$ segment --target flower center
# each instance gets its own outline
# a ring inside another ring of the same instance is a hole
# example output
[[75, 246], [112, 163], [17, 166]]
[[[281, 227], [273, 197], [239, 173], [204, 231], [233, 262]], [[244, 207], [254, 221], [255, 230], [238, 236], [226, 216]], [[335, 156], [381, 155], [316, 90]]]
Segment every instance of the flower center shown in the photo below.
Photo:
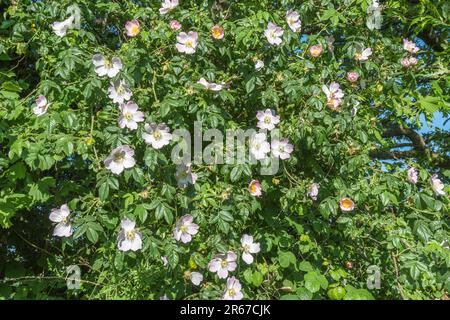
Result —
[[222, 260], [221, 262], [221, 266], [222, 268], [226, 268], [228, 265], [228, 261], [226, 260]]
[[188, 229], [186, 225], [182, 225], [180, 228], [180, 231], [183, 233], [187, 233], [187, 231]]
[[111, 61], [107, 59], [105, 59], [105, 61], [104, 65], [107, 69], [111, 69], [113, 65]]
[[159, 130], [153, 132], [153, 136], [155, 139], [156, 140], [160, 140], [162, 136]]
[[64, 217], [61, 222], [63, 224], [67, 224], [69, 220], [68, 221], [68, 217]]
[[253, 193], [255, 193], [257, 188], [256, 189], [256, 185], [252, 184], [250, 187], [250, 191]]
[[137, 25], [133, 25], [130, 30], [130, 31], [133, 35], [137, 35], [139, 32], [139, 27]]
[[228, 293], [230, 297], [232, 297], [236, 295], [236, 292], [234, 288], [230, 288], [229, 290], [228, 288]]
[[133, 114], [129, 112], [127, 112], [124, 114], [124, 118], [127, 120], [132, 120], [133, 118]]
[[193, 47], [193, 41], [192, 40], [188, 40], [185, 42], [185, 46], [191, 48]]
[[346, 199], [347, 200], [344, 200], [342, 204], [344, 208], [350, 208], [352, 207], [352, 203], [351, 201]]
[[362, 54], [360, 53], [356, 53], [355, 56], [355, 58], [359, 60], [360, 59], [362, 58]]
[[121, 151], [123, 152], [118, 152], [114, 154], [114, 161], [117, 162], [122, 162], [124, 160], [125, 156], [125, 152]]
[[260, 143], [256, 143], [255, 145], [255, 149], [258, 150], [261, 148], [261, 144]]
[[272, 119], [268, 116], [265, 116], [264, 119], [264, 123], [269, 124], [270, 124], [271, 120]]
[[117, 90], [118, 95], [124, 95], [125, 93], [125, 88], [121, 85], [120, 85]]
[[247, 244], [243, 245], [243, 248], [244, 252], [249, 252], [250, 248], [251, 247]]
[[215, 38], [219, 38], [221, 35], [221, 30], [218, 28], [214, 29], [213, 28], [212, 34], [213, 32], [213, 37]]
[[135, 234], [134, 230], [130, 231], [127, 231], [125, 235], [126, 239], [130, 241], [133, 241], [135, 238]]

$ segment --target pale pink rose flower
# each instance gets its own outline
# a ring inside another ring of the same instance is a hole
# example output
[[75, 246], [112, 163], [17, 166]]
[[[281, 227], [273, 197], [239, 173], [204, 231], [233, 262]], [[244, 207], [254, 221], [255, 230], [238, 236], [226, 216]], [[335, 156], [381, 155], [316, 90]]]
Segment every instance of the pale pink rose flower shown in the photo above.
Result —
[[49, 105], [47, 100], [45, 96], [43, 95], [39, 95], [36, 99], [35, 101], [36, 105], [33, 109], [33, 113], [38, 117], [44, 115], [48, 110]]
[[357, 52], [355, 55], [355, 59], [358, 61], [365, 61], [369, 59], [369, 58], [372, 54], [372, 50], [371, 48], [367, 48], [361, 51], [362, 52]]
[[225, 84], [223, 83], [220, 84], [208, 82], [205, 78], [202, 77], [197, 83], [202, 85], [206, 88], [205, 89], [213, 91], [218, 91], [222, 90], [225, 86]]
[[419, 51], [419, 47], [417, 47], [415, 43], [407, 39], [403, 39], [403, 46], [404, 50], [408, 51], [410, 53], [417, 53]]
[[280, 45], [282, 41], [282, 36], [284, 32], [284, 30], [280, 27], [276, 25], [269, 21], [267, 29], [264, 31], [264, 35], [265, 35], [269, 43], [273, 45]]
[[286, 16], [286, 20], [290, 28], [293, 32], [300, 32], [301, 30], [301, 24], [300, 17], [297, 11], [292, 10], [288, 10]]
[[208, 269], [210, 272], [217, 273], [218, 277], [221, 279], [225, 279], [228, 277], [228, 273], [233, 271], [236, 269], [237, 265], [236, 260], [237, 260], [237, 256], [234, 252], [230, 251], [229, 251], [225, 254], [219, 254], [214, 257], [209, 263], [208, 265]]
[[141, 233], [135, 229], [135, 222], [129, 219], [121, 219], [121, 230], [118, 235], [118, 249], [121, 251], [136, 251], [142, 249], [142, 242]]
[[124, 169], [132, 168], [135, 164], [134, 154], [134, 150], [127, 145], [123, 145], [118, 147], [111, 151], [110, 155], [104, 160], [104, 163], [107, 169], [108, 169], [115, 174], [118, 175], [124, 171]]
[[355, 206], [354, 202], [349, 198], [345, 197], [339, 201], [340, 207], [340, 209], [344, 212], [349, 212], [354, 210]]
[[134, 37], [138, 35], [140, 32], [140, 25], [139, 21], [135, 19], [135, 20], [128, 21], [125, 23], [126, 35], [130, 37]]
[[290, 154], [292, 153], [294, 148], [292, 144], [290, 144], [288, 139], [276, 139], [272, 141], [271, 146], [272, 154], [276, 157], [278, 157], [283, 160], [290, 158]]
[[358, 81], [359, 76], [358, 72], [354, 71], [351, 71], [347, 73], [347, 80], [352, 83], [354, 83]]
[[253, 241], [253, 237], [250, 235], [244, 234], [241, 239], [241, 246], [243, 251], [242, 258], [246, 264], [252, 264], [254, 260], [252, 254], [256, 254], [256, 253], [260, 252], [260, 244]]
[[309, 48], [309, 54], [313, 57], [315, 58], [320, 56], [322, 54], [323, 50], [322, 46], [319, 44], [315, 45], [314, 45]]
[[250, 140], [250, 152], [256, 160], [260, 160], [264, 159], [271, 149], [270, 147], [270, 143], [266, 140], [266, 134], [264, 133], [256, 133]]
[[408, 57], [401, 59], [401, 61], [400, 62], [403, 67], [408, 68], [410, 65], [410, 61]]
[[243, 298], [242, 287], [239, 281], [234, 276], [227, 279], [227, 284], [224, 292], [222, 296], [222, 300], [242, 300]]
[[258, 121], [257, 126], [258, 128], [262, 129], [273, 130], [275, 127], [280, 121], [280, 117], [276, 115], [275, 116], [275, 111], [270, 109], [267, 109], [263, 111], [258, 111], [256, 117]]
[[317, 200], [318, 192], [319, 194], [320, 185], [316, 183], [314, 183], [309, 187], [308, 192], [308, 196], [314, 200], [315, 201]]
[[197, 32], [189, 31], [188, 33], [182, 32], [177, 36], [177, 42], [176, 47], [179, 53], [191, 54], [195, 53], [197, 45], [198, 45], [198, 34]]
[[416, 168], [412, 167], [410, 167], [407, 171], [407, 178], [410, 183], [415, 184], [418, 182], [418, 172]]
[[439, 179], [437, 174], [435, 174], [431, 176], [430, 181], [431, 187], [433, 191], [434, 191], [436, 195], [440, 195], [441, 196], [446, 195], [444, 188], [445, 187], [442, 181]]
[[144, 120], [144, 113], [140, 111], [138, 111], [138, 107], [136, 103], [132, 101], [128, 101], [127, 103], [123, 103], [119, 106], [121, 114], [119, 117], [118, 121], [119, 127], [123, 129], [123, 128], [127, 127], [131, 130], [136, 130], [138, 127], [138, 122], [143, 122]]
[[119, 73], [123, 66], [120, 58], [114, 57], [110, 60], [104, 57], [103, 55], [99, 54], [95, 54], [92, 59], [95, 68], [95, 72], [100, 76], [104, 76], [106, 75], [110, 78], [114, 77]]
[[260, 71], [264, 66], [265, 65], [263, 61], [261, 60], [257, 60], [255, 63], [255, 70]]
[[336, 110], [337, 110], [342, 103], [342, 98], [344, 97], [344, 93], [343, 92], [340, 88], [339, 84], [335, 82], [331, 82], [330, 87], [328, 87], [325, 85], [322, 86], [322, 91], [326, 94], [327, 98], [327, 104], [331, 109]]
[[176, 31], [180, 29], [181, 29], [182, 26], [180, 22], [176, 20], [171, 20], [170, 22], [170, 26], [171, 30]]
[[172, 139], [172, 135], [168, 126], [164, 123], [157, 124], [155, 123], [147, 124], [147, 122], [144, 126], [145, 131], [142, 135], [142, 137], [148, 145], [151, 145], [155, 149], [160, 149], [166, 145], [168, 145]]
[[212, 27], [211, 32], [213, 38], [219, 40], [223, 39], [224, 35], [224, 29], [223, 27], [219, 25], [216, 25]]
[[261, 185], [259, 181], [255, 179], [253, 179], [250, 183], [248, 187], [248, 189], [249, 193], [253, 196], [260, 197], [262, 194], [262, 190]]
[[66, 34], [68, 29], [71, 28], [74, 21], [74, 16], [70, 16], [70, 17], [63, 21], [59, 22], [54, 22], [52, 25], [53, 32], [58, 36], [60, 37], [64, 37]]
[[62, 237], [69, 237], [71, 236], [73, 231], [71, 223], [69, 219], [70, 211], [67, 205], [68, 204], [63, 204], [60, 208], [56, 208], [52, 209], [49, 218], [51, 221], [57, 223], [55, 227], [54, 226], [53, 236]]
[[173, 232], [174, 238], [178, 241], [182, 241], [180, 242], [186, 243], [190, 242], [192, 240], [192, 236], [198, 233], [199, 226], [197, 224], [193, 223], [193, 219], [192, 215], [184, 215], [176, 224], [176, 226]]
[[162, 14], [162, 15], [166, 14], [175, 8], [179, 5], [179, 1], [177, 0], [164, 0], [160, 9], [159, 10], [160, 14]]
[[131, 99], [132, 93], [127, 84], [122, 80], [117, 80], [113, 82], [112, 81], [110, 86], [108, 89], [108, 97], [111, 98], [114, 103], [118, 103], [120, 104]]

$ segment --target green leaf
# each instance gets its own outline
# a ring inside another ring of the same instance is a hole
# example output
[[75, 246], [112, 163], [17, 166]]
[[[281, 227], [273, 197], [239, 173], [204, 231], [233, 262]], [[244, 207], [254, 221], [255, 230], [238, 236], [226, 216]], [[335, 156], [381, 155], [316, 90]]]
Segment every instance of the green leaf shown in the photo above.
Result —
[[252, 283], [255, 287], [259, 287], [262, 284], [263, 280], [263, 276], [260, 272], [256, 271], [255, 271], [252, 276]]
[[287, 268], [291, 265], [289, 264], [293, 264], [295, 265], [297, 259], [296, 259], [295, 255], [291, 252], [280, 252], [278, 256], [279, 263], [282, 268]]

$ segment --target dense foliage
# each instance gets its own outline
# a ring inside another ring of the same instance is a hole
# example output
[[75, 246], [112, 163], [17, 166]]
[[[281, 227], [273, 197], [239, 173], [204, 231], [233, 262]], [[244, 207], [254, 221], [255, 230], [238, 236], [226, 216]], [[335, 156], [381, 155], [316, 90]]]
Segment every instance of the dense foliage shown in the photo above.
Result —
[[[388, 0], [377, 3], [370, 0], [245, 0], [181, 0], [171, 8], [159, 0], [93, 1], [0, 0], [0, 299], [49, 299], [70, 298], [91, 299], [217, 299], [235, 296], [241, 282], [243, 299], [445, 299], [450, 288], [449, 211], [449, 130], [436, 130], [420, 135], [420, 115], [430, 122], [437, 111], [445, 118], [449, 115], [449, 2], [444, 0]], [[293, 147], [275, 175], [260, 175], [261, 164], [193, 164], [181, 173], [170, 157], [174, 139], [162, 147], [151, 143], [153, 124], [165, 123], [171, 132], [183, 128], [193, 132], [195, 121], [203, 120], [203, 128], [257, 130], [257, 112], [271, 109], [281, 121], [276, 126]], [[133, 100], [143, 114], [136, 114], [137, 130], [124, 124], [132, 116], [112, 98], [124, 92], [110, 87], [120, 79], [129, 86]], [[81, 267], [81, 288], [73, 290], [66, 288], [66, 268], [72, 264]], [[113, 169], [111, 162], [131, 156], [123, 147], [106, 162], [115, 148], [127, 145], [134, 151], [135, 164]], [[216, 273], [226, 252], [231, 266], [228, 281]], [[374, 268], [380, 271], [380, 288], [366, 285], [376, 282]], [[142, 245], [125, 243], [142, 238]], [[125, 220], [135, 221], [136, 230]], [[244, 234], [253, 236], [240, 243]], [[106, 65], [112, 72], [98, 70]], [[69, 220], [63, 215], [70, 210]]]

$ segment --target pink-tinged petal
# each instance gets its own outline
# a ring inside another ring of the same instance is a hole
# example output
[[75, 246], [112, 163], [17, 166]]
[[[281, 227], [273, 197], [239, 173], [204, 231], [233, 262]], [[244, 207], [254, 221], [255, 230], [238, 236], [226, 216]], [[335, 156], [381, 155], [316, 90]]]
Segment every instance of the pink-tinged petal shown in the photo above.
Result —
[[108, 73], [108, 69], [104, 66], [100, 66], [95, 68], [95, 71], [98, 76], [104, 76]]
[[61, 222], [64, 218], [61, 213], [60, 209], [52, 209], [51, 214], [50, 212], [49, 219], [53, 222], [57, 222], [57, 223]]
[[136, 122], [131, 120], [132, 121], [128, 121], [127, 123], [127, 127], [131, 130], [135, 130], [139, 127], [138, 126]]
[[188, 33], [188, 37], [194, 41], [195, 42], [197, 42], [198, 38], [198, 33], [193, 31], [191, 31]]
[[229, 262], [227, 268], [228, 271], [234, 271], [237, 267], [237, 263], [233, 261], [234, 262]]
[[137, 112], [138, 108], [138, 106], [135, 102], [131, 101], [130, 101], [128, 102], [127, 102], [126, 106], [126, 110], [132, 113], [133, 113]]
[[118, 120], [119, 127], [123, 129], [127, 124], [127, 120], [122, 116], [120, 116]]
[[104, 66], [105, 62], [105, 59], [103, 55], [99, 54], [95, 54], [92, 59], [92, 64], [93, 62], [94, 66], [98, 67], [100, 66]]
[[181, 32], [176, 38], [177, 42], [182, 43], [180, 44], [184, 44], [189, 37], [187, 36], [189, 35], [184, 32]]
[[189, 214], [188, 215], [184, 215], [180, 220], [183, 224], [192, 223], [193, 219], [193, 216]]
[[243, 294], [240, 290], [239, 293], [238, 291], [234, 297], [234, 300], [242, 300], [243, 298]]
[[191, 281], [194, 285], [198, 286], [203, 280], [203, 275], [201, 273], [197, 272], [192, 272], [190, 276]]
[[177, 48], [178, 52], [182, 53], [186, 52], [187, 47], [183, 44], [179, 43], [176, 44], [176, 50]]
[[226, 260], [229, 262], [238, 260], [237, 259], [237, 257], [236, 253], [232, 252], [233, 251], [229, 251], [227, 252], [227, 256]]
[[249, 253], [245, 252], [242, 254], [242, 258], [244, 262], [248, 264], [252, 264], [254, 259], [253, 260], [253, 256]]
[[241, 237], [241, 243], [243, 246], [246, 245], [251, 245], [253, 242], [253, 237], [251, 235], [245, 234]]
[[119, 250], [124, 251], [129, 251], [131, 249], [132, 245], [131, 241], [130, 241], [126, 239], [122, 241], [119, 241], [118, 246]]
[[144, 120], [144, 113], [140, 111], [137, 111], [134, 115], [134, 121], [139, 122], [143, 122]]
[[123, 167], [126, 168], [130, 168], [134, 166], [135, 164], [136, 163], [134, 158], [125, 158], [123, 161]]
[[142, 240], [140, 234], [139, 235], [136, 231], [135, 236], [135, 237], [131, 243], [130, 249], [133, 251], [136, 251], [141, 249], [142, 247]]
[[58, 223], [55, 227], [53, 232], [53, 236], [64, 237], [70, 237], [72, 234], [72, 228], [71, 224]]
[[135, 221], [128, 219], [122, 219], [121, 222], [121, 228], [125, 230], [126, 231], [133, 231], [135, 228]]
[[208, 270], [211, 272], [216, 272], [220, 269], [221, 265], [221, 261], [218, 259], [215, 258], [209, 262], [208, 266]]
[[260, 243], [252, 243], [250, 246], [249, 252], [252, 253], [256, 253], [260, 252]]
[[113, 57], [111, 61], [114, 68], [119, 69], [119, 71], [123, 67], [121, 59], [117, 57]]
[[221, 279], [226, 279], [228, 276], [228, 270], [223, 268], [219, 268], [217, 272], [218, 277]]
[[36, 104], [38, 108], [44, 108], [47, 104], [48, 103], [46, 97], [43, 95], [39, 95], [36, 99]]
[[194, 235], [198, 233], [199, 226], [195, 224], [192, 224], [187, 226], [187, 232], [192, 235]]
[[173, 237], [174, 235], [175, 240], [180, 241], [182, 234], [181, 229], [180, 231], [177, 227], [173, 232]]
[[60, 214], [64, 217], [65, 217], [69, 216], [70, 212], [69, 208], [68, 208], [67, 204], [63, 204], [60, 208]]
[[192, 239], [191, 235], [188, 233], [182, 233], [181, 238], [181, 242], [186, 243], [190, 242]]

